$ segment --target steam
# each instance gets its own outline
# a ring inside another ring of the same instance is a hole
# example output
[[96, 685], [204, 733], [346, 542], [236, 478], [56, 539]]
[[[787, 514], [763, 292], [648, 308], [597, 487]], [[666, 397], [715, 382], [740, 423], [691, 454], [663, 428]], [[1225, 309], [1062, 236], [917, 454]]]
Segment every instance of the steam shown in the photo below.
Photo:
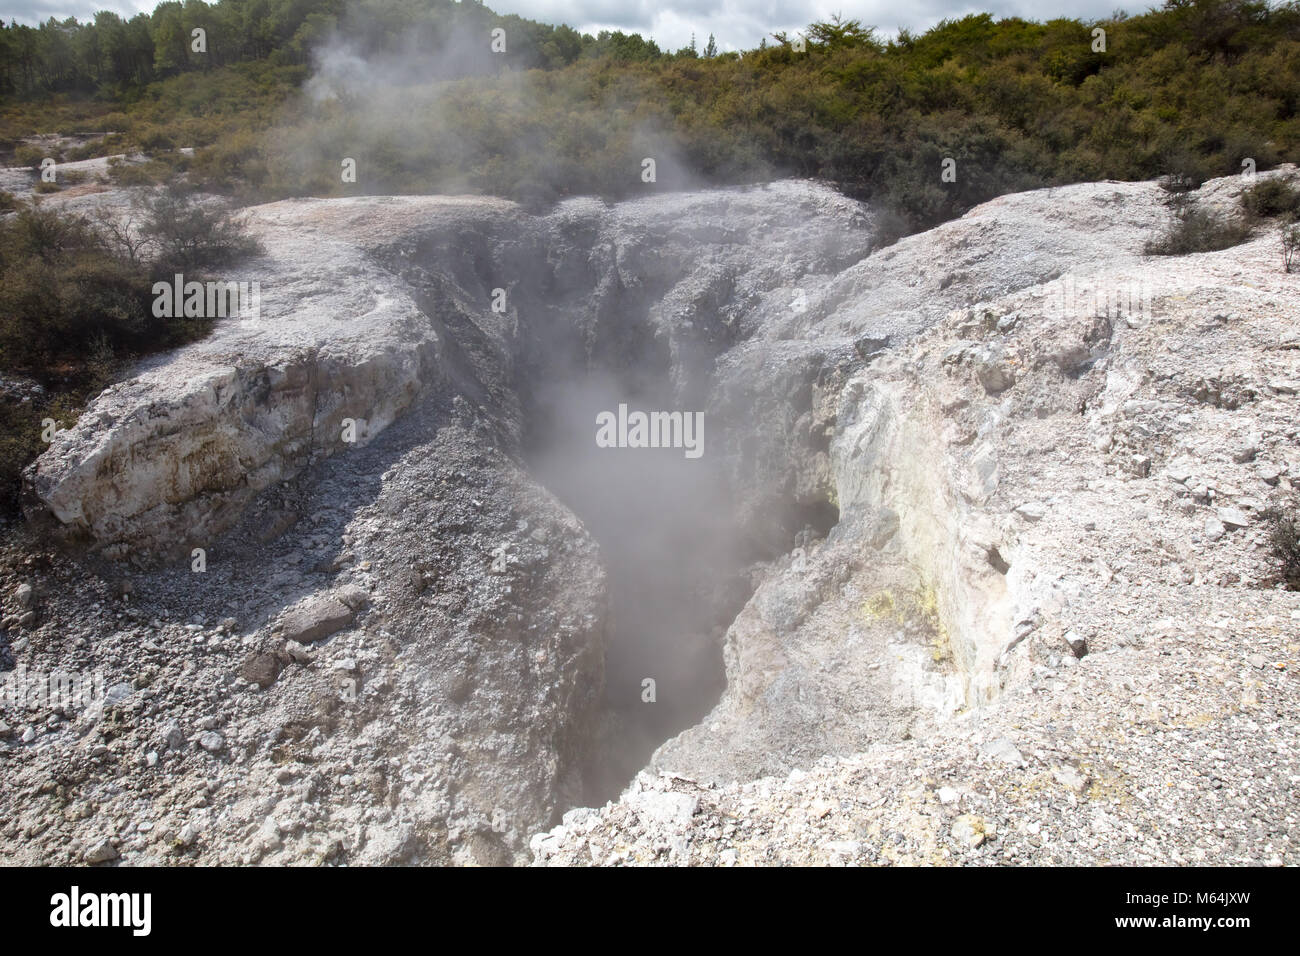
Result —
[[[539, 208], [568, 195], [596, 194], [625, 196], [704, 185], [689, 168], [642, 91], [597, 83], [592, 73], [564, 77], [565, 89], [556, 89], [545, 73], [529, 69], [528, 55], [508, 20], [503, 22], [505, 52], [494, 52], [491, 22], [461, 22], [437, 31], [429, 27], [414, 29], [396, 45], [381, 46], [365, 32], [363, 18], [344, 16], [343, 26], [316, 48], [312, 73], [299, 100], [286, 108], [284, 120], [272, 138], [272, 174], [286, 190], [304, 195], [495, 192]], [[569, 98], [574, 84], [590, 84], [583, 110], [574, 112]], [[356, 160], [356, 184], [342, 184], [339, 167], [345, 158]], [[643, 160], [655, 162], [655, 182], [643, 182]], [[563, 130], [546, 117], [564, 115]]]
[[[542, 385], [537, 392], [537, 420], [531, 466], [534, 474], [578, 515], [599, 544], [608, 574], [612, 622], [606, 656], [606, 703], [616, 722], [600, 764], [603, 779], [594, 781], [598, 801], [614, 795], [662, 741], [701, 720], [726, 687], [720, 643], [726, 627], [748, 596], [749, 588], [723, 460], [706, 442], [701, 456], [688, 459], [680, 448], [604, 447], [597, 441], [600, 417], [625, 404], [634, 409], [660, 409], [708, 418], [707, 412], [672, 408], [667, 391], [640, 392], [607, 371], [580, 372]], [[644, 700], [647, 679], [654, 682], [655, 702]]]
[[[615, 796], [659, 743], [703, 718], [725, 688], [721, 637], [751, 591], [722, 452], [726, 438], [704, 408], [680, 405], [703, 400], [704, 388], [685, 398], [674, 390], [666, 357], [646, 354], [657, 348], [644, 309], [632, 303], [621, 328], [642, 327], [619, 342], [616, 353], [592, 360], [580, 342], [576, 320], [591, 304], [573, 300], [570, 311], [543, 300], [518, 305], [540, 321], [526, 323], [539, 361], [527, 386], [527, 453], [534, 476], [571, 507], [600, 545], [609, 581], [612, 626], [607, 636], [605, 753], [596, 760], [593, 800]], [[515, 68], [509, 55], [492, 52], [489, 29], [462, 25], [445, 34], [415, 33], [395, 49], [377, 50], [364, 35], [344, 30], [320, 47], [294, 124], [281, 129], [281, 155], [307, 173], [308, 190], [322, 193], [473, 192], [487, 188], [478, 175], [495, 161], [532, 170], [531, 179], [516, 184], [524, 200], [549, 201], [601, 189], [644, 196], [699, 184], [640, 102], [615, 85], [594, 91], [589, 112], [568, 118], [565, 130], [551, 129], [542, 118], [557, 110], [544, 75]], [[635, 409], [671, 438], [661, 447], [599, 440], [601, 416], [620, 413]], [[547, 263], [514, 262], [529, 275], [508, 276], [506, 282], [545, 297]], [[338, 167], [344, 156], [356, 159], [356, 187], [338, 189]], [[602, 148], [611, 167], [591, 171], [592, 144]], [[708, 368], [710, 356], [676, 356], [683, 367]], [[644, 158], [655, 159], [656, 182], [643, 180]], [[653, 682], [655, 700], [646, 700], [647, 680]]]

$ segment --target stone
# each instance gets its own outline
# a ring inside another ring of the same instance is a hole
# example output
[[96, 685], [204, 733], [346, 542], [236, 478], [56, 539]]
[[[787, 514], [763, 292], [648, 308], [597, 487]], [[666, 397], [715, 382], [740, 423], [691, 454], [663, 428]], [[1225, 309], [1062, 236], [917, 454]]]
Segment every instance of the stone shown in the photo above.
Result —
[[940, 787], [937, 791], [937, 796], [941, 804], [948, 805], [955, 803], [959, 800], [960, 796], [957, 790], [951, 787]]
[[119, 853], [109, 840], [103, 840], [93, 845], [84, 851], [82, 857], [83, 861], [92, 865], [108, 862], [119, 859]]
[[368, 605], [370, 598], [369, 592], [357, 585], [348, 585], [336, 590], [335, 595], [344, 605], [354, 610], [360, 610]]
[[1261, 462], [1256, 465], [1256, 473], [1260, 479], [1270, 486], [1276, 486], [1281, 478], [1282, 470], [1277, 464], [1269, 462]]
[[986, 822], [982, 816], [967, 814], [958, 817], [952, 826], [951, 833], [954, 840], [959, 843], [973, 849], [978, 847], [985, 843], [987, 838]]
[[1208, 516], [1205, 521], [1203, 528], [1203, 533], [1208, 540], [1212, 542], [1216, 542], [1222, 538], [1226, 532], [1225, 524], [1213, 516]]
[[1127, 470], [1134, 476], [1140, 478], [1146, 478], [1150, 476], [1152, 464], [1152, 460], [1148, 455], [1138, 455], [1132, 456], [1127, 463]]
[[982, 748], [983, 753], [1006, 764], [1022, 767], [1026, 764], [1023, 755], [1007, 737], [1001, 737], [987, 743]]
[[687, 794], [650, 790], [628, 796], [628, 803], [637, 813], [649, 821], [668, 827], [684, 827], [689, 824], [698, 806], [698, 799]]
[[13, 596], [13, 601], [16, 606], [23, 609], [29, 609], [33, 606], [35, 598], [34, 590], [31, 584], [24, 582], [15, 589]]
[[303, 644], [319, 641], [351, 625], [355, 618], [355, 611], [333, 596], [322, 596], [308, 600], [285, 613], [281, 619], [282, 633], [285, 638]]
[[302, 664], [310, 663], [314, 658], [313, 652], [306, 646], [294, 640], [290, 640], [285, 642], [284, 651], [288, 657], [295, 662]]
[[178, 751], [184, 748], [186, 742], [186, 738], [184, 732], [178, 724], [172, 723], [163, 731], [163, 742], [166, 749], [170, 751]]
[[1230, 507], [1222, 507], [1215, 510], [1217, 517], [1227, 529], [1232, 530], [1248, 527], [1252, 521], [1245, 512], [1239, 509]]
[[205, 750], [211, 753], [216, 753], [222, 750], [225, 746], [225, 739], [221, 733], [214, 731], [207, 731], [200, 735], [199, 740], [199, 745]]
[[1041, 520], [1046, 514], [1046, 506], [1039, 502], [1026, 502], [1015, 508], [1015, 513], [1025, 520], [1031, 523], [1035, 523]]
[[1053, 769], [1052, 774], [1054, 779], [1063, 786], [1072, 791], [1078, 793], [1083, 791], [1087, 784], [1086, 779], [1074, 768], [1067, 765]]
[[281, 653], [262, 652], [250, 654], [240, 666], [238, 673], [243, 679], [264, 689], [274, 684], [289, 661], [288, 654]]
[[976, 370], [977, 379], [986, 392], [991, 395], [1001, 393], [1014, 386], [1016, 382], [1016, 376], [1014, 370], [1006, 363], [994, 360], [986, 362], [978, 366]]

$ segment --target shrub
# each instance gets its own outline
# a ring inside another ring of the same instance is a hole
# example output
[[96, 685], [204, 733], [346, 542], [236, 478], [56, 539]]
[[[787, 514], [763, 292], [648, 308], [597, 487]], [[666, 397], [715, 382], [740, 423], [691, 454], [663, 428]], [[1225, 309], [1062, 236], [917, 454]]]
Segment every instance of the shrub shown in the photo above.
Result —
[[210, 200], [200, 200], [187, 188], [174, 184], [144, 201], [145, 220], [141, 229], [141, 234], [155, 244], [157, 269], [165, 274], [175, 271], [185, 272], [208, 266], [223, 266], [259, 253], [260, 245], [246, 234], [243, 223], [229, 203]]
[[1194, 208], [1186, 208], [1179, 212], [1175, 221], [1159, 238], [1148, 242], [1143, 250], [1149, 255], [1181, 255], [1222, 250], [1246, 242], [1250, 237], [1250, 228], [1245, 224], [1219, 218], [1207, 212]]
[[1281, 581], [1291, 590], [1300, 590], [1300, 507], [1293, 505], [1289, 512], [1283, 509], [1273, 509], [1266, 515], [1271, 525], [1269, 539], [1274, 557], [1277, 562]]
[[1260, 182], [1241, 194], [1241, 204], [1248, 214], [1256, 218], [1265, 218], [1277, 216], [1293, 216], [1300, 212], [1300, 190], [1281, 179], [1268, 179]]
[[14, 151], [14, 159], [16, 164], [21, 167], [29, 167], [35, 169], [39, 169], [41, 162], [49, 154], [45, 149], [29, 144], [24, 143], [16, 147]]
[[1281, 229], [1281, 236], [1283, 255], [1284, 271], [1290, 273], [1296, 263], [1297, 257], [1300, 252], [1300, 224], [1284, 224]]

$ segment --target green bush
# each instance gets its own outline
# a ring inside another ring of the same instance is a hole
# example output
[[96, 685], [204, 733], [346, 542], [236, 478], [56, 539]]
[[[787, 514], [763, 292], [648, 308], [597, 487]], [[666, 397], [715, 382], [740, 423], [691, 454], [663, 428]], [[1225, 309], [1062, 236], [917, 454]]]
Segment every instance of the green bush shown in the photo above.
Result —
[[46, 150], [30, 144], [24, 143], [16, 147], [14, 151], [14, 159], [17, 166], [39, 169], [42, 161], [49, 155]]
[[156, 269], [164, 275], [177, 271], [190, 272], [200, 268], [225, 266], [261, 252], [259, 244], [246, 233], [243, 222], [229, 203], [202, 199], [187, 188], [174, 185], [143, 201], [145, 219], [141, 234], [154, 245]]
[[1186, 208], [1178, 214], [1174, 223], [1158, 238], [1147, 243], [1144, 250], [1147, 255], [1183, 255], [1222, 250], [1248, 241], [1250, 237], [1250, 228], [1244, 224], [1225, 219], [1221, 219], [1205, 211], [1194, 208]]
[[1280, 179], [1268, 179], [1260, 182], [1242, 193], [1241, 204], [1248, 214], [1255, 218], [1267, 218], [1276, 216], [1293, 217], [1300, 212], [1300, 190]]
[[1281, 240], [1283, 255], [1284, 271], [1288, 273], [1292, 272], [1300, 253], [1300, 224], [1285, 223], [1281, 228]]
[[1300, 505], [1294, 505], [1288, 510], [1272, 509], [1267, 516], [1270, 525], [1269, 540], [1278, 569], [1280, 579], [1290, 590], [1300, 590]]

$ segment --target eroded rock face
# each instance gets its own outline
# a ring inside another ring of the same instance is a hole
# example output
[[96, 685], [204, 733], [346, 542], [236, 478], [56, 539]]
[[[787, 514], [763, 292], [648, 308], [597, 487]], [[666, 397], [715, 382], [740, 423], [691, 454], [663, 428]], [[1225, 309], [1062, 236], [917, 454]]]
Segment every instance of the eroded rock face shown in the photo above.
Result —
[[[973, 298], [878, 356], [842, 388], [829, 451], [840, 519], [828, 537], [774, 567], [727, 634], [728, 689], [712, 715], [662, 748], [621, 801], [598, 810], [577, 810], [532, 843], [537, 863], [705, 864], [1190, 863], [1284, 864], [1300, 853], [1289, 823], [1290, 779], [1300, 767], [1289, 741], [1298, 694], [1288, 674], [1300, 608], [1296, 593], [1279, 589], [1268, 557], [1262, 512], [1291, 499], [1297, 431], [1294, 277], [1282, 272], [1276, 232], [1262, 230], [1247, 244], [1222, 252], [1168, 259], [1141, 256], [1143, 232], [1168, 220], [1153, 184], [1098, 184], [1004, 198], [920, 238], [962, 251], [971, 270], [948, 285], [968, 288]], [[908, 598], [930, 611], [941, 641], [928, 661], [906, 639], [925, 614], [893, 616], [892, 608]], [[1206, 184], [1196, 201], [1231, 216], [1244, 183], [1235, 177]], [[693, 807], [690, 822], [667, 824], [641, 808], [672, 801]], [[1014, 240], [1016, 226], [1043, 230], [1033, 250]], [[898, 244], [850, 271], [870, 272]], [[896, 707], [899, 688], [911, 693], [910, 714]], [[1055, 248], [1053, 222], [1071, 226]], [[982, 241], [995, 230], [1007, 246]], [[1053, 267], [1041, 255], [1065, 254]]]
[[[817, 186], [794, 184], [607, 206], [580, 199], [538, 218], [496, 200], [407, 199], [277, 203], [249, 213], [268, 253], [247, 272], [261, 284], [261, 316], [225, 321], [208, 340], [149, 364], [99, 398], [29, 474], [33, 525], [58, 528], [101, 560], [110, 588], [131, 602], [87, 606], [72, 565], [44, 609], [68, 641], [87, 634], [82, 664], [109, 667], [123, 692], [88, 728], [134, 704], [149, 715], [118, 742], [131, 792], [154, 794], [170, 842], [129, 838], [134, 853], [183, 853], [211, 861], [506, 862], [526, 860], [526, 835], [585, 799], [584, 773], [597, 733], [608, 623], [605, 569], [588, 531], [522, 465], [531, 390], [547, 376], [598, 368], [640, 378], [663, 402], [706, 402], [715, 358], [740, 336], [747, 307], [804, 275], [834, 271], [866, 253], [870, 222], [861, 207]], [[105, 755], [92, 748], [72, 760], [88, 791], [99, 786]], [[27, 751], [32, 775], [60, 756], [39, 746]], [[159, 748], [155, 723], [165, 715], [180, 743]], [[101, 821], [130, 813], [124, 796], [99, 812]], [[58, 660], [52, 632], [30, 649]], [[34, 860], [58, 851], [40, 841], [21, 851]], [[342, 439], [345, 417], [360, 423], [355, 444]], [[191, 570], [192, 548], [205, 549], [206, 569]], [[212, 808], [194, 796], [213, 787], [222, 793]], [[497, 288], [507, 291], [505, 311], [491, 309]], [[201, 734], [221, 735], [221, 748], [204, 748]]]
[[[540, 217], [498, 200], [417, 198], [282, 202], [251, 211], [266, 244], [260, 321], [223, 323], [209, 340], [156, 361], [101, 397], [31, 472], [32, 517], [87, 545], [102, 576], [55, 555], [32, 593], [25, 663], [108, 670], [105, 706], [52, 721], [4, 714], [15, 763], [7, 854], [26, 862], [63, 860], [104, 844], [127, 860], [523, 863], [530, 836], [587, 799], [592, 749], [603, 739], [607, 650], [621, 623], [610, 611], [612, 563], [573, 499], [560, 500], [532, 469], [547, 385], [599, 374], [657, 406], [704, 412], [707, 457], [730, 493], [719, 507], [742, 560], [730, 577], [704, 566], [709, 624], [723, 609], [725, 690], [710, 714], [663, 745], [625, 799], [600, 811], [577, 810], [532, 846], [540, 862], [941, 861], [1008, 849], [1035, 862], [1046, 842], [1001, 842], [1028, 813], [1049, 828], [1087, 828], [1089, 782], [1111, 789], [1168, 771], [1134, 727], [1175, 715], [1209, 749], [1231, 750], [1244, 730], [1213, 715], [1260, 706], [1260, 691], [1241, 681], [1229, 638], [1235, 627], [1275, 658], [1287, 598], [1240, 585], [1259, 578], [1260, 512], [1292, 488], [1299, 352], [1271, 348], [1293, 318], [1269, 236], [1222, 254], [1151, 263], [1140, 249], [1171, 216], [1156, 184], [1099, 183], [1000, 198], [954, 222], [871, 253], [871, 213], [817, 185], [786, 183], [605, 205], [575, 199]], [[1080, 290], [1150, 284], [1149, 310], [1080, 307], [1060, 279], [1070, 274]], [[983, 794], [1037, 793], [1039, 784], [1069, 786], [1069, 809], [981, 803]], [[1251, 847], [1280, 846], [1284, 792], [1269, 784]], [[59, 767], [73, 813], [21, 799]], [[1188, 684], [1188, 655], [1204, 655], [1217, 680], [1212, 701]], [[1239, 185], [1209, 183], [1200, 201], [1230, 209]], [[1182, 635], [1177, 656], [1142, 651], [1153, 634]], [[1162, 815], [1195, 813], [1180, 795], [1162, 792]], [[342, 418], [365, 421], [356, 444], [342, 441]], [[190, 571], [190, 548], [206, 548], [207, 571]], [[1162, 861], [1214, 846], [1169, 845]], [[937, 767], [934, 800], [915, 773]], [[753, 812], [752, 830], [717, 836]], [[152, 829], [130, 829], [147, 806]]]

